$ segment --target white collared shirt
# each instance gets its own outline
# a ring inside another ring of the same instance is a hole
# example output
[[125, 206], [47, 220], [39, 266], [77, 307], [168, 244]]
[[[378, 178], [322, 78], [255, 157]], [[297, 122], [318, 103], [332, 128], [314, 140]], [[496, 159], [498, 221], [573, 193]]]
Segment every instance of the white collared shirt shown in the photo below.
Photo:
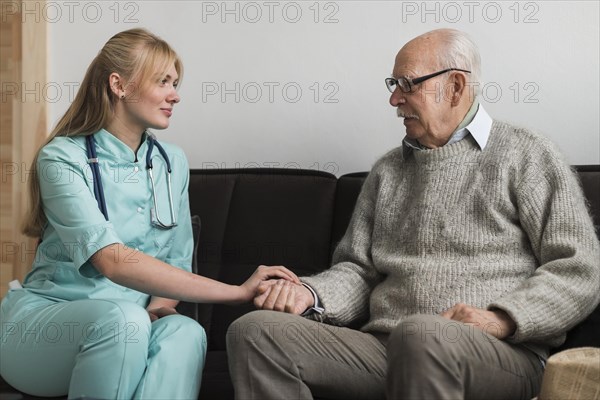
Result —
[[[454, 132], [448, 141], [445, 145], [449, 145], [458, 142], [466, 137], [470, 134], [474, 138], [481, 150], [483, 150], [487, 144], [491, 130], [493, 120], [485, 110], [481, 104], [479, 104], [477, 111], [471, 122], [465, 127]], [[410, 152], [414, 150], [427, 150], [427, 148], [421, 145], [417, 140], [406, 137], [403, 140], [404, 154], [405, 156]]]

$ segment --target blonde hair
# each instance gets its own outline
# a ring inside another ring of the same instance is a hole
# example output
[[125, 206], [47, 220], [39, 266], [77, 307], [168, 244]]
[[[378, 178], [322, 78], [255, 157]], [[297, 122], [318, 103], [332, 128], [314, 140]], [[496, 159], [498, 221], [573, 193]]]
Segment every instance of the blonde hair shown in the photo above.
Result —
[[32, 173], [29, 183], [29, 208], [22, 226], [22, 232], [27, 236], [40, 237], [47, 220], [43, 210], [37, 171], [37, 162], [40, 150], [54, 138], [58, 136], [83, 136], [92, 134], [105, 127], [110, 123], [114, 115], [115, 104], [119, 101], [118, 95], [113, 92], [108, 79], [112, 73], [117, 73], [130, 85], [134, 85], [134, 95], [144, 91], [149, 84], [155, 80], [157, 74], [164, 75], [170, 66], [174, 65], [181, 82], [183, 71], [182, 63], [175, 51], [162, 39], [144, 29], [137, 28], [118, 33], [108, 40], [88, 68], [74, 100], [50, 134], [46, 142], [41, 146], [33, 160], [31, 169]]

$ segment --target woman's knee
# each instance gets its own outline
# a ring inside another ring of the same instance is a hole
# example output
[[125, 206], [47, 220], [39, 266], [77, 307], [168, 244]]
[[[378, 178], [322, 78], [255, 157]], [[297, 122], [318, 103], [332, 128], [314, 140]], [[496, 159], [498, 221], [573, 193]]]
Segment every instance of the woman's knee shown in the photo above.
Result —
[[182, 315], [171, 315], [162, 318], [154, 322], [154, 328], [155, 332], [161, 325], [164, 330], [163, 335], [173, 336], [178, 341], [182, 343], [187, 343], [193, 346], [197, 345], [201, 347], [203, 353], [206, 351], [207, 343], [207, 336], [204, 328], [195, 320]]
[[98, 331], [93, 333], [98, 339], [102, 337], [112, 339], [116, 342], [129, 343], [147, 343], [150, 337], [151, 327], [150, 317], [145, 309], [141, 306], [133, 302], [118, 300], [90, 300], [89, 311], [91, 315], [96, 314], [92, 328], [87, 328]]
[[182, 328], [183, 334], [187, 337], [191, 338], [194, 343], [200, 343], [205, 348], [207, 344], [207, 335], [205, 330], [203, 326], [196, 321], [188, 317], [182, 316], [175, 316], [179, 319], [179, 323]]
[[24, 344], [30, 342], [36, 347], [45, 346], [51, 347], [72, 345], [77, 346], [107, 339], [111, 339], [115, 342], [130, 342], [148, 339], [150, 330], [150, 319], [144, 308], [134, 303], [120, 300], [80, 300], [53, 304], [34, 312], [28, 313], [21, 319], [12, 323], [21, 330], [15, 332], [15, 338]]
[[81, 300], [50, 305], [38, 311], [30, 313], [22, 320], [15, 322], [21, 331], [16, 331], [10, 342], [2, 344], [2, 375], [14, 386], [28, 393], [47, 396], [65, 395], [74, 366], [84, 363], [88, 354], [92, 355], [102, 352], [113, 357], [115, 366], [124, 360], [126, 354], [128, 359], [145, 359], [149, 335], [149, 318], [144, 308], [134, 303], [116, 300]]

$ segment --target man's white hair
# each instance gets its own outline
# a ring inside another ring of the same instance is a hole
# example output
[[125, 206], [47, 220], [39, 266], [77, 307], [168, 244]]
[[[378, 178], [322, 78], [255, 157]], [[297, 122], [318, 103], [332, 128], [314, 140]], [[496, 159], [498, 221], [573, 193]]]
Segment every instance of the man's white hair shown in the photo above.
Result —
[[452, 29], [441, 29], [431, 32], [439, 35], [440, 45], [440, 51], [437, 56], [440, 69], [453, 68], [458, 68], [467, 70], [472, 72], [466, 76], [467, 78], [470, 93], [477, 95], [480, 93], [481, 77], [481, 61], [478, 47], [468, 34], [458, 30]]

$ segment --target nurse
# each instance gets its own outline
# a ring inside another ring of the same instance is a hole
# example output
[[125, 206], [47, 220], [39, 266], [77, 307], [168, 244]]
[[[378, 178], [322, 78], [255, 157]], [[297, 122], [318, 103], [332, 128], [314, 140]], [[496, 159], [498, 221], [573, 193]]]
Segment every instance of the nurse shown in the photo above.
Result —
[[[36, 396], [60, 396], [68, 393], [69, 398], [122, 399], [197, 399], [206, 350], [206, 334], [195, 320], [176, 314], [177, 300], [234, 304], [251, 301], [260, 281], [275, 277], [298, 282], [298, 277], [283, 267], [259, 267], [247, 281], [239, 286], [232, 286], [191, 273], [193, 243], [188, 194], [189, 168], [183, 151], [174, 145], [162, 144], [166, 157], [162, 156], [146, 129], [167, 129], [175, 105], [180, 101], [177, 86], [182, 74], [181, 60], [166, 42], [143, 29], [133, 29], [116, 34], [108, 41], [88, 68], [76, 97], [34, 160], [35, 178], [30, 181], [31, 208], [24, 226], [24, 233], [41, 239], [33, 266], [21, 289], [10, 290], [0, 306], [0, 373], [7, 382], [20, 391]], [[99, 168], [105, 202], [98, 201], [97, 179], [90, 173], [90, 163], [96, 161]], [[149, 147], [155, 149], [150, 154], [155, 191], [150, 180], [146, 157]], [[90, 158], [87, 153], [86, 137], [91, 135], [96, 154]], [[171, 170], [171, 195], [167, 181], [168, 163]]]

